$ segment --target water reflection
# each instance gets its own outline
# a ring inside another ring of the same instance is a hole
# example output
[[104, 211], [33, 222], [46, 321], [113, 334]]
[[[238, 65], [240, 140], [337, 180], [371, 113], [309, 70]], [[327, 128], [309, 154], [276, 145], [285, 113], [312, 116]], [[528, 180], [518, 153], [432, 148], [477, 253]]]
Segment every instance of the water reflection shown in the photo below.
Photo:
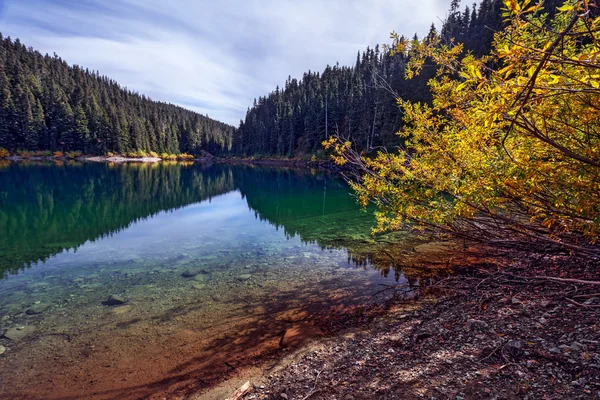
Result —
[[[346, 248], [353, 263], [363, 265], [373, 260], [386, 274], [391, 264], [391, 258], [377, 252], [377, 241], [368, 234], [374, 222], [372, 214], [359, 209], [343, 181], [331, 175], [300, 170], [244, 166], [215, 165], [206, 167], [196, 164], [79, 164], [63, 165], [36, 163], [31, 164], [15, 163], [0, 168], [0, 273], [6, 275], [70, 249], [77, 249], [86, 242], [104, 239], [160, 212], [174, 210], [238, 190], [259, 221], [266, 221], [284, 231], [288, 239], [297, 236], [305, 243], [315, 243], [324, 248]], [[138, 243], [148, 251], [152, 251], [150, 236], [162, 236], [170, 218], [164, 217], [156, 220], [145, 221], [146, 237]], [[207, 207], [204, 214], [195, 216], [191, 223], [202, 224], [204, 230], [209, 232], [231, 227], [208, 226], [207, 216], [218, 214], [223, 217], [233, 209]], [[186, 228], [179, 226], [170, 233], [178, 232], [185, 236]], [[219, 223], [230, 223], [222, 217]]]

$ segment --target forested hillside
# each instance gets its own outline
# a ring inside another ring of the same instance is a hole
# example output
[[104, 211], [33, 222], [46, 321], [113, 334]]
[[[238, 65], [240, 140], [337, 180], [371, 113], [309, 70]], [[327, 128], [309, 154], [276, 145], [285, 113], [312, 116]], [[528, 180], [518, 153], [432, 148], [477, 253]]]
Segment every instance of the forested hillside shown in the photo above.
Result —
[[[110, 78], [77, 66], [72, 66], [57, 56], [44, 55], [0, 34], [0, 147], [11, 151], [22, 150], [79, 151], [90, 154], [123, 153], [145, 154], [149, 152], [176, 154], [185, 153], [198, 154], [204, 150], [216, 155], [271, 157], [301, 157], [322, 152], [322, 141], [334, 133], [349, 139], [358, 151], [369, 151], [379, 146], [394, 147], [402, 142], [396, 133], [402, 126], [403, 116], [395, 101], [399, 97], [409, 101], [428, 102], [431, 97], [427, 83], [435, 71], [434, 65], [426, 65], [422, 74], [411, 80], [405, 79], [405, 66], [409, 60], [407, 55], [390, 53], [379, 46], [360, 51], [353, 66], [328, 65], [323, 72], [307, 71], [300, 80], [289, 76], [283, 87], [255, 100], [238, 129], [174, 105], [153, 101], [143, 95], [127, 90]], [[502, 0], [487, 0], [462, 8], [459, 0], [452, 0], [448, 14], [439, 33], [442, 40], [464, 43], [466, 50], [480, 56], [489, 52], [494, 33], [502, 27]], [[547, 10], [553, 11], [561, 1], [551, 0], [544, 3]], [[432, 23], [428, 37], [438, 32]], [[413, 41], [420, 39], [415, 34]]]
[[109, 152], [127, 153], [139, 150], [173, 154], [186, 153], [196, 154], [203, 150], [220, 153], [231, 146], [233, 127], [174, 105], [153, 101], [146, 97], [123, 88], [115, 81], [96, 72], [69, 65], [57, 56], [44, 55], [25, 46], [17, 39], [13, 41], [0, 35], [0, 146], [11, 151], [22, 150], [81, 151], [85, 153], [102, 154]]
[[[433, 66], [426, 66], [420, 76], [410, 80], [405, 80], [405, 66], [409, 60], [402, 54], [391, 55], [377, 46], [374, 50], [369, 48], [357, 56], [356, 63], [352, 67], [327, 66], [322, 73], [308, 71], [300, 80], [288, 78], [284, 87], [256, 100], [235, 134], [233, 150], [236, 155], [243, 156], [289, 157], [313, 154], [322, 150], [321, 142], [332, 134], [337, 134], [351, 141], [357, 149], [369, 151], [378, 146], [394, 147], [402, 139], [395, 135], [404, 119], [396, 101], [397, 95], [407, 100], [425, 102], [431, 100], [427, 83], [434, 71]], [[490, 51], [494, 33], [502, 28], [502, 0], [487, 0], [462, 8], [459, 0], [453, 0], [447, 17], [439, 33], [443, 40], [464, 43], [466, 51], [482, 56]], [[561, 1], [550, 0], [545, 3], [545, 8], [551, 12]], [[429, 35], [438, 30], [432, 24]], [[419, 40], [416, 34], [413, 40]]]

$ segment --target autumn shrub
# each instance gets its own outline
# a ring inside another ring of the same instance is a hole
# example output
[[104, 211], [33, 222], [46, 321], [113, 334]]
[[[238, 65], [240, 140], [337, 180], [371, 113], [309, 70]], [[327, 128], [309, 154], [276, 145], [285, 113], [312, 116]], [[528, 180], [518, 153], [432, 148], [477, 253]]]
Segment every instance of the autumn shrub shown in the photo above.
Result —
[[177, 155], [177, 159], [182, 160], [193, 160], [194, 158], [194, 156], [190, 154], [184, 153]]
[[80, 151], [69, 151], [71, 152], [66, 152], [65, 154], [68, 159], [74, 159], [81, 156], [82, 154], [82, 152]]
[[25, 150], [17, 150], [16, 153], [19, 156], [25, 158], [29, 158], [35, 155], [33, 151]]
[[163, 153], [162, 153], [160, 157], [161, 159], [166, 160], [176, 160], [177, 158], [177, 156], [173, 154]]
[[398, 99], [404, 114], [406, 128], [399, 133], [406, 141], [406, 148], [396, 152], [381, 151], [373, 158], [362, 157], [352, 150], [351, 143], [335, 137], [325, 143], [338, 163], [354, 165], [362, 178], [352, 183], [362, 204], [373, 202], [379, 207], [377, 231], [394, 230], [408, 227], [438, 232], [512, 248], [519, 247], [543, 251], [575, 251], [579, 254], [599, 257], [600, 251], [596, 245], [600, 226], [600, 76], [597, 60], [600, 55], [600, 45], [596, 33], [600, 28], [600, 18], [593, 18], [588, 7], [598, 5], [591, 1], [567, 1], [550, 21], [539, 3], [533, 6], [530, 1], [505, 0], [506, 29], [495, 34], [493, 52], [486, 57], [464, 56], [462, 45], [444, 42], [437, 36], [411, 42], [396, 36], [392, 52], [404, 54], [408, 58], [407, 79], [417, 75], [426, 63], [439, 65], [436, 74], [428, 83], [434, 101], [429, 105]]

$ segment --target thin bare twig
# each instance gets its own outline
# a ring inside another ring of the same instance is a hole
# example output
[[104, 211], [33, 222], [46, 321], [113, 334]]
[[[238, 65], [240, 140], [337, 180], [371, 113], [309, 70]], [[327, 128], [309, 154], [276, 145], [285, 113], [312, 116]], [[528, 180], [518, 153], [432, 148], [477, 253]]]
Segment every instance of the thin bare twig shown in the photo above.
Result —
[[309, 393], [304, 397], [300, 400], [305, 400], [309, 398], [311, 396], [319, 390], [316, 390], [317, 383], [320, 375], [324, 370], [324, 369], [317, 373], [313, 387]]

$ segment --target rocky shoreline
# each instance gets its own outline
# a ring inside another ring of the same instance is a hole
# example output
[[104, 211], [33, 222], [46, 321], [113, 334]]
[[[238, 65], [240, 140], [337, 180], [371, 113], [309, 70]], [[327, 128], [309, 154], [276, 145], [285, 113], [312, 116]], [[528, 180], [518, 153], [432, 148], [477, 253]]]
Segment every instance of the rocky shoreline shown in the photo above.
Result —
[[[493, 259], [480, 259], [426, 285], [420, 298], [409, 300], [392, 300], [387, 311], [336, 335], [313, 341], [291, 352], [279, 363], [254, 376], [242, 374], [231, 381], [238, 384], [247, 378], [251, 385], [243, 399], [386, 399], [596, 399], [600, 397], [600, 296], [594, 288], [598, 283], [582, 283], [597, 278], [597, 265], [584, 264], [571, 257], [549, 257], [537, 259], [514, 255]], [[209, 399], [222, 394], [225, 384], [211, 391], [183, 398], [195, 400]], [[559, 280], [540, 279], [544, 275], [559, 276]]]

